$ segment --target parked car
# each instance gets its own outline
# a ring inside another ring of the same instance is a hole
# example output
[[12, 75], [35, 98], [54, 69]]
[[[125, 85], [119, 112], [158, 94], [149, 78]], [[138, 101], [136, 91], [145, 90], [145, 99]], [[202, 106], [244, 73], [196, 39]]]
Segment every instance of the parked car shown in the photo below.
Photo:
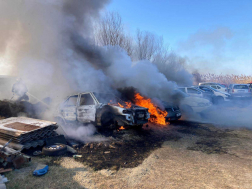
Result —
[[213, 103], [216, 104], [222, 103], [224, 101], [230, 101], [231, 97], [231, 95], [229, 93], [223, 92], [213, 88], [210, 86], [200, 85], [202, 86], [199, 86], [200, 89], [204, 91], [211, 91], [213, 93], [212, 100]]
[[203, 86], [203, 85], [212, 87], [213, 88], [220, 91], [224, 92], [228, 92], [228, 90], [226, 86], [224, 85], [219, 84], [221, 83], [207, 82], [202, 82], [204, 83], [199, 83], [199, 86]]
[[198, 89], [193, 87], [179, 87], [178, 90], [179, 90], [190, 95], [191, 96], [203, 97], [203, 93]]
[[248, 86], [251, 92], [252, 92], [252, 82], [246, 84], [248, 85]]
[[63, 123], [71, 122], [86, 123], [93, 123], [97, 126], [107, 127], [115, 129], [119, 126], [136, 127], [142, 127], [143, 124], [147, 123], [150, 116], [147, 108], [142, 107], [134, 105], [129, 107], [126, 103], [117, 97], [112, 94], [104, 93], [88, 92], [83, 93], [79, 93], [74, 95], [69, 96], [59, 107], [58, 111], [55, 117], [58, 120], [63, 121]]
[[182, 115], [180, 110], [178, 106], [171, 104], [167, 102], [162, 101], [162, 103], [165, 109], [168, 113], [168, 115], [166, 117], [166, 122], [175, 121], [181, 118], [181, 114]]
[[232, 98], [251, 98], [251, 92], [249, 88], [248, 84], [232, 84], [229, 89], [229, 93], [230, 93]]
[[196, 113], [200, 113], [205, 110], [206, 110], [212, 106], [212, 105], [211, 101], [207, 99], [202, 97], [192, 96], [189, 95], [181, 91], [180, 92], [183, 97], [180, 101], [180, 102], [179, 106], [182, 111], [183, 114], [183, 112], [188, 113], [194, 112]]
[[198, 87], [200, 86], [192, 86], [192, 88], [194, 88], [200, 91], [201, 92], [202, 92], [204, 98], [206, 98], [210, 100], [211, 101], [212, 101], [214, 94], [215, 93], [211, 91], [213, 90], [207, 89], [203, 90]]

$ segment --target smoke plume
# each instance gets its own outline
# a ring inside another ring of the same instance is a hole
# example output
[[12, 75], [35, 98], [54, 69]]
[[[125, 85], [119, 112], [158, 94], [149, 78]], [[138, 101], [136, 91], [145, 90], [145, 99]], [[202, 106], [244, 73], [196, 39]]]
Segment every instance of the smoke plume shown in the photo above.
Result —
[[0, 56], [9, 56], [9, 62], [3, 63], [11, 65], [12, 70], [11, 74], [22, 78], [29, 90], [31, 100], [44, 98], [49, 96], [58, 102], [64, 97], [77, 92], [92, 91], [115, 92], [117, 88], [132, 87], [136, 88], [140, 93], [151, 98], [155, 97], [168, 101], [172, 95], [173, 91], [177, 86], [174, 81], [179, 80], [183, 82], [191, 79], [190, 75], [187, 75], [182, 72], [175, 71], [175, 67], [165, 67], [166, 73], [161, 73], [162, 65], [144, 61], [132, 62], [131, 59], [124, 50], [116, 46], [111, 46], [103, 47], [95, 45], [94, 40], [93, 24], [100, 17], [100, 13], [109, 2], [108, 0], [77, 0], [73, 1], [63, 0], [42, 1], [18, 0], [0, 2]]

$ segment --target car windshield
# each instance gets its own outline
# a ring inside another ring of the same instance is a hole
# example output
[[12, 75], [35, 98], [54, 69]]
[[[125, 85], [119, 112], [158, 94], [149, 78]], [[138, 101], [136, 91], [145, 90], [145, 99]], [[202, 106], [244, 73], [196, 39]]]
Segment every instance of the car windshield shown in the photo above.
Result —
[[210, 91], [212, 90], [216, 92], [220, 92], [220, 91], [209, 86], [203, 86], [205, 87], [200, 87], [201, 90], [207, 91], [211, 90]]
[[234, 87], [232, 88], [237, 89], [249, 89], [247, 85], [234, 85]]
[[126, 105], [124, 101], [123, 101], [119, 98], [112, 94], [108, 93], [97, 93], [95, 92], [93, 93], [99, 102], [99, 103], [108, 104], [118, 105], [118, 103], [124, 106]]

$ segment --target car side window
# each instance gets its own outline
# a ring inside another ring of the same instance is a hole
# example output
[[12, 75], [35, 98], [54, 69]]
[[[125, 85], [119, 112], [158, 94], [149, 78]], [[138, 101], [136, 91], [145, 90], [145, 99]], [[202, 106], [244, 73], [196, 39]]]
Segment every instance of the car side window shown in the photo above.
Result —
[[199, 94], [201, 93], [195, 89], [189, 88], [187, 88], [188, 93]]
[[74, 95], [74, 96], [69, 97], [65, 103], [64, 102], [64, 106], [76, 106], [77, 104], [78, 95]]
[[95, 105], [94, 101], [91, 95], [89, 94], [82, 94], [81, 97], [80, 102], [80, 106], [85, 105]]
[[217, 86], [213, 85], [211, 87], [215, 89], [217, 89]]
[[217, 89], [221, 89], [221, 87], [219, 86], [217, 86]]
[[204, 87], [200, 87], [200, 89], [204, 91], [210, 93], [214, 93], [208, 88]]

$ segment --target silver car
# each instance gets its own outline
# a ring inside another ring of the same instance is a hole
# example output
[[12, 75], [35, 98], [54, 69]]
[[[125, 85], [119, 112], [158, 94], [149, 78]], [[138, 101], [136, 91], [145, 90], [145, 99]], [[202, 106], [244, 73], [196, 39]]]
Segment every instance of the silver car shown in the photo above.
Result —
[[229, 89], [229, 93], [230, 93], [232, 98], [251, 98], [251, 92], [248, 85], [246, 84], [231, 84]]
[[215, 89], [223, 92], [227, 92], [228, 90], [226, 86], [219, 83], [209, 82], [210, 83], [206, 82], [201, 82], [203, 83], [199, 83], [199, 86], [204, 86], [202, 85], [207, 86], [209, 86]]

